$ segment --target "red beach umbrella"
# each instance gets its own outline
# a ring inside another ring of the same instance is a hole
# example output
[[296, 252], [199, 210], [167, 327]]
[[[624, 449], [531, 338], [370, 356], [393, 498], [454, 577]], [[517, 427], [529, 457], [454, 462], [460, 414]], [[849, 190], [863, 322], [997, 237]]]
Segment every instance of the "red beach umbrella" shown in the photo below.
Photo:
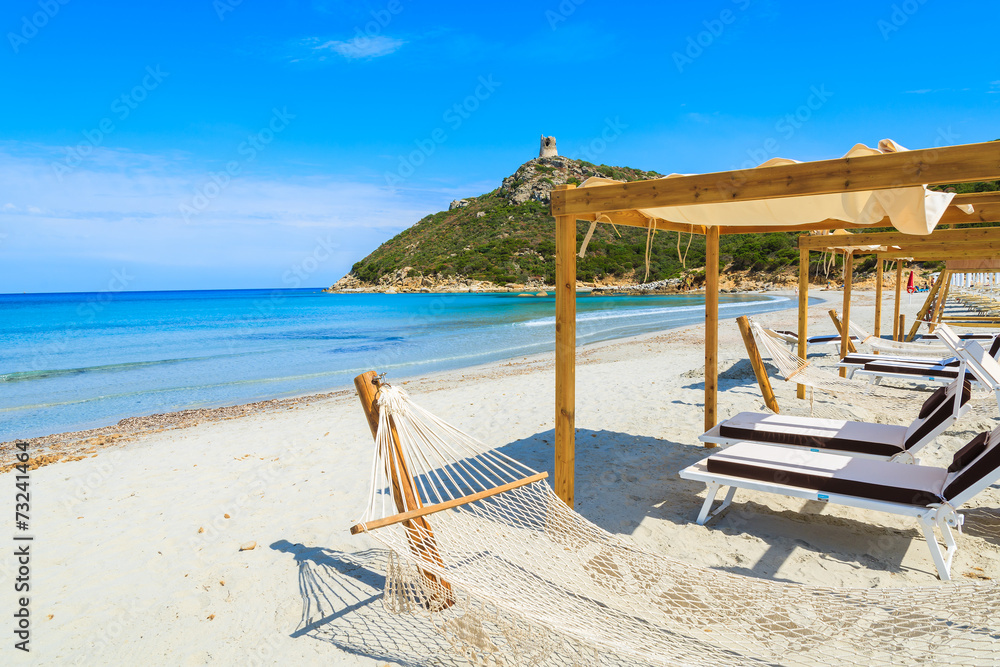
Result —
[[907, 292], [912, 294], [915, 290], [914, 281], [914, 273], [911, 269], [908, 280], [907, 287]]

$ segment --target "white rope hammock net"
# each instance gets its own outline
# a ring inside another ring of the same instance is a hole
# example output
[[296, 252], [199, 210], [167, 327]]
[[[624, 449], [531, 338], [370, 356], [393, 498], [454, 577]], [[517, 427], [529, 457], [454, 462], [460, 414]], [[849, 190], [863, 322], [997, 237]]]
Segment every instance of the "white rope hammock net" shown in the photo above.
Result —
[[[993, 664], [1000, 649], [1000, 630], [996, 621], [1000, 590], [990, 581], [905, 589], [847, 589], [813, 587], [755, 579], [700, 567], [643, 551], [623, 538], [604, 531], [567, 507], [542, 480], [414, 521], [373, 530], [370, 534], [390, 549], [383, 605], [390, 611], [428, 616], [456, 649], [479, 664], [506, 665], [650, 663], [664, 665], [755, 665]], [[534, 471], [473, 439], [412, 403], [402, 390], [384, 384], [378, 398], [380, 418], [366, 523], [398, 513], [391, 471], [409, 468], [426, 506], [522, 479]], [[393, 453], [393, 426], [407, 461], [400, 466]]]
[[887, 340], [875, 336], [851, 320], [848, 327], [860, 338], [860, 343], [869, 345], [874, 350], [896, 353], [902, 355], [913, 356], [944, 357], [950, 356], [950, 350], [945, 345], [934, 343], [907, 342]]
[[783, 380], [805, 385], [836, 396], [878, 395], [896, 399], [907, 395], [910, 390], [892, 387], [886, 387], [848, 378], [842, 378], [834, 372], [817, 367], [810, 361], [802, 359], [786, 347], [786, 338], [779, 333], [763, 327], [757, 322], [750, 320], [751, 329], [759, 347], [763, 349], [777, 368]]

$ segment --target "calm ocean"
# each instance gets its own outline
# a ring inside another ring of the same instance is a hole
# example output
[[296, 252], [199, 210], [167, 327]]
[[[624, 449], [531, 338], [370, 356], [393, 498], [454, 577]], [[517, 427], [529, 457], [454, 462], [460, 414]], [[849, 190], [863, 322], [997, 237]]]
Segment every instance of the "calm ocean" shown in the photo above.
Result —
[[[204, 407], [214, 407], [326, 391], [347, 386], [356, 374], [374, 368], [399, 378], [551, 350], [554, 346], [554, 298], [526, 298], [511, 294], [323, 294], [317, 289], [87, 293], [0, 295], [0, 441], [110, 425], [126, 417]], [[704, 296], [624, 297], [578, 297], [578, 339], [581, 344], [703, 322]], [[786, 298], [757, 295], [722, 295], [721, 316], [728, 317], [784, 309], [794, 304]]]

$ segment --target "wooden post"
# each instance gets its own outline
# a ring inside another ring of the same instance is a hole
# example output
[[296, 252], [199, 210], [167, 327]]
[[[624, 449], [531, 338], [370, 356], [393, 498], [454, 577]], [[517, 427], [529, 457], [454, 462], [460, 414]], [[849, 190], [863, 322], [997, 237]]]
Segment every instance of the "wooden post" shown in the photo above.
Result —
[[951, 274], [947, 269], [943, 269], [940, 277], [942, 284], [936, 304], [933, 316], [929, 328], [929, 332], [933, 332], [940, 321], [943, 314], [945, 305], [950, 287]]
[[[876, 338], [880, 338], [881, 332], [882, 308], [882, 302], [884, 262], [880, 256], [876, 255], [877, 261], [875, 317], [873, 328], [873, 334]], [[879, 353], [876, 349], [875, 354]]]
[[[555, 493], [571, 509], [574, 505], [575, 461], [575, 356], [576, 334], [576, 218], [571, 216], [556, 216], [556, 322], [555, 435], [554, 439], [555, 459]], [[558, 185], [557, 190], [573, 189], [574, 184]]]
[[898, 341], [902, 343], [903, 333], [905, 330], [905, 314], [900, 314], [898, 317], [898, 327], [899, 337]]
[[904, 260], [898, 259], [896, 263], [896, 274], [895, 299], [893, 321], [893, 340], [897, 341], [901, 340], [901, 331], [899, 330], [900, 314], [900, 308], [902, 281], [902, 275]]
[[719, 227], [713, 226], [707, 229], [706, 238], [706, 284], [705, 307], [706, 311], [705, 330], [705, 418], [704, 423], [706, 431], [712, 428], [717, 422], [718, 361], [718, 312], [719, 290]]
[[[854, 346], [850, 339], [850, 329], [849, 325], [850, 319], [851, 295], [853, 276], [853, 255], [851, 251], [844, 252], [844, 276], [843, 299], [843, 319], [841, 329], [841, 356], [842, 360], [850, 351], [854, 351]], [[840, 372], [841, 377], [846, 377], [847, 369], [841, 367]]]
[[[393, 445], [390, 455], [390, 460], [386, 461], [387, 472], [390, 479], [397, 512], [404, 512], [422, 508], [423, 504], [408, 467], [394, 422], [390, 416], [389, 423]], [[433, 532], [425, 517], [418, 517], [403, 522], [411, 549], [421, 560], [443, 568], [443, 561], [437, 549]], [[355, 377], [354, 383], [373, 436], [377, 437], [379, 422], [379, 408], [377, 402], [378, 391], [380, 386], [375, 371], [370, 371]], [[454, 601], [450, 594], [451, 585], [432, 572], [423, 569], [423, 576], [448, 591], [442, 599], [433, 599], [433, 608], [439, 610], [450, 606]]]
[[[831, 308], [828, 312], [835, 326], [836, 330], [843, 340], [843, 328], [841, 320], [839, 319], [837, 311]], [[852, 340], [848, 339], [848, 351], [856, 354], [857, 350]], [[847, 355], [842, 355], [841, 358], [842, 358]]]
[[777, 402], [754, 337], [749, 324], [748, 316], [742, 316], [736, 319], [745, 344], [750, 362], [755, 374], [763, 397], [767, 407], [776, 414], [780, 412]]
[[915, 317], [915, 321], [909, 333], [904, 340], [911, 341], [914, 339], [922, 320], [928, 313], [933, 302], [941, 287], [941, 276], [945, 273], [942, 271], [937, 281], [935, 281], [932, 287], [929, 291], [926, 299], [919, 312]]
[[[809, 248], [800, 248], [799, 273], [798, 332], [798, 356], [805, 361], [807, 354], [807, 347], [808, 327], [807, 323], [808, 313], [809, 267]], [[806, 385], [797, 384], [796, 395], [798, 399], [804, 399], [806, 394]]]

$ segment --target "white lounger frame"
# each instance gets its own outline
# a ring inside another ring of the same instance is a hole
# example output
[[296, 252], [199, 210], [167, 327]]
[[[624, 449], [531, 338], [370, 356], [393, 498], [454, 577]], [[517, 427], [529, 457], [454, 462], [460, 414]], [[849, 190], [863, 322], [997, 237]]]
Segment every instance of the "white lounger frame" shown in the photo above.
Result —
[[[921, 527], [940, 578], [946, 581], [951, 579], [950, 569], [957, 547], [952, 530], [962, 525], [964, 517], [952, 508], [963, 504], [978, 493], [991, 485], [994, 480], [984, 480], [956, 497], [951, 505], [934, 504], [924, 507], [875, 500], [849, 495], [819, 493], [814, 490], [708, 472], [707, 463], [703, 460], [679, 472], [683, 479], [705, 482], [708, 486], [706, 497], [697, 519], [698, 525], [703, 525], [729, 507], [733, 500], [737, 488], [746, 489], [864, 509], [874, 510], [898, 515], [914, 517]], [[719, 491], [722, 487], [730, 487], [722, 503], [714, 512], [712, 506]], [[934, 530], [935, 526], [940, 530], [945, 546], [943, 553]]]
[[[841, 363], [837, 365], [848, 369], [847, 377], [852, 380], [856, 374], [870, 376], [871, 384], [879, 384], [883, 378], [892, 378], [908, 380], [921, 380], [927, 382], [946, 384], [954, 381], [955, 377], [938, 376], [921, 373], [923, 369], [920, 365], [914, 365], [903, 363], [895, 364], [907, 368], [912, 367], [913, 372], [893, 372], [868, 370], [862, 365], [845, 364]], [[945, 370], [958, 367], [940, 367]]]
[[[953, 412], [938, 428], [933, 430], [912, 446], [888, 457], [883, 455], [826, 448], [821, 449], [808, 447], [800, 445], [777, 443], [764, 440], [754, 440], [746, 438], [725, 437], [721, 435], [721, 423], [717, 424], [700, 436], [699, 441], [713, 443], [725, 446], [732, 445], [738, 442], [752, 442], [802, 451], [821, 452], [859, 458], [896, 461], [903, 463], [918, 463], [914, 454], [947, 430], [971, 409], [971, 402], [961, 403], [963, 390], [960, 385], [956, 390], [953, 400]], [[959, 366], [964, 378], [965, 362]], [[1000, 364], [997, 371], [1000, 373]], [[1000, 375], [997, 382], [1000, 383]], [[804, 420], [809, 418], [800, 418]]]
[[981, 384], [993, 391], [1000, 410], [1000, 364], [975, 340], [961, 340], [948, 325], [940, 325], [936, 331], [940, 339], [955, 352]]
[[[807, 354], [810, 347], [824, 345], [841, 345], [841, 336], [834, 334], [820, 336], [807, 337], [806, 341], [807, 345]], [[769, 330], [790, 348], [793, 352], [798, 350], [798, 338], [775, 330]], [[857, 345], [860, 340], [856, 335], [851, 335], [851, 341]]]

